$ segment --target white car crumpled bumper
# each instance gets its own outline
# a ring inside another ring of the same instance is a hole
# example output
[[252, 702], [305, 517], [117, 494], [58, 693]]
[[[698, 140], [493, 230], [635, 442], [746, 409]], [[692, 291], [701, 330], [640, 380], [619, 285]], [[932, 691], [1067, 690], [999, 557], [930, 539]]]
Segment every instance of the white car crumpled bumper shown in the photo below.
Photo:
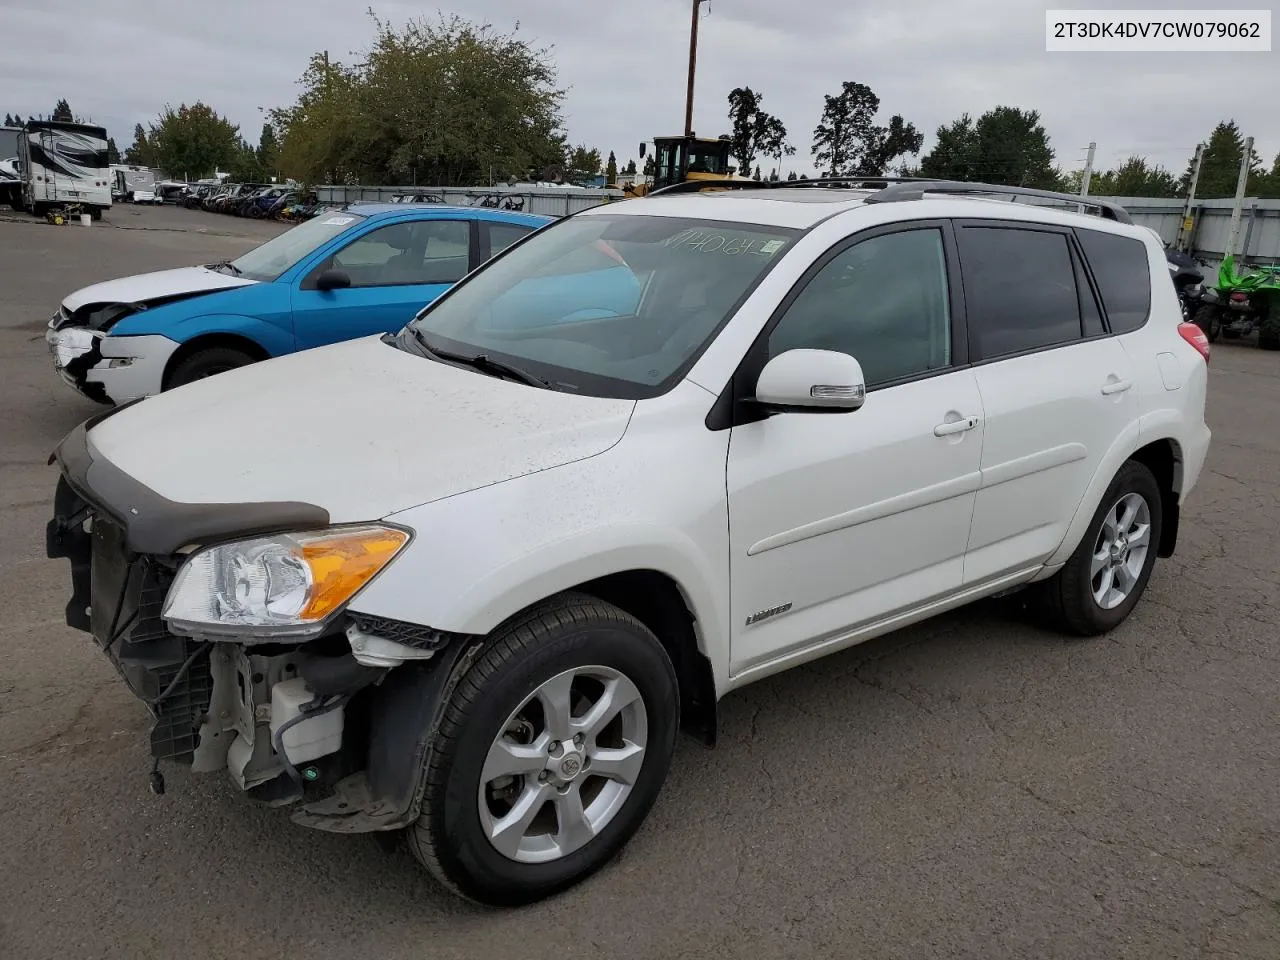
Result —
[[67, 327], [56, 331], [50, 323], [45, 338], [53, 357], [55, 369], [63, 380], [84, 396], [101, 403], [120, 404], [136, 398], [160, 393], [165, 366], [180, 344], [160, 335], [112, 336], [80, 327]]

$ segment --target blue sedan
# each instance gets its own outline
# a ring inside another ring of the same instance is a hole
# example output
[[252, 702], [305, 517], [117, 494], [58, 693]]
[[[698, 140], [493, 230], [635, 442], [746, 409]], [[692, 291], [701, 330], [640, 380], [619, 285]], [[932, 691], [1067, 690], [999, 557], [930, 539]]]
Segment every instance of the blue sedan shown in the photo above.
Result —
[[555, 218], [495, 209], [430, 205], [355, 203], [323, 212], [233, 260], [145, 274], [92, 285], [69, 295], [48, 325], [46, 337], [59, 376], [85, 396], [106, 404], [119, 404], [250, 363], [322, 345], [401, 329], [416, 313], [489, 258]]

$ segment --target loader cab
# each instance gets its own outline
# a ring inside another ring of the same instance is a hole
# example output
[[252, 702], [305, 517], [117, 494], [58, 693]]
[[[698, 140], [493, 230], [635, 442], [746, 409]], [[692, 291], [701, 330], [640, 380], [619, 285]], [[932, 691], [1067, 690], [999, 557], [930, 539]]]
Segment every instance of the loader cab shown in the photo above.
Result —
[[[730, 162], [731, 140], [727, 137], [714, 138], [682, 137], [659, 137], [654, 139], [655, 167], [651, 189], [657, 189], [688, 180], [705, 179], [722, 179], [731, 175]], [[646, 144], [641, 144], [641, 156], [644, 155]]]

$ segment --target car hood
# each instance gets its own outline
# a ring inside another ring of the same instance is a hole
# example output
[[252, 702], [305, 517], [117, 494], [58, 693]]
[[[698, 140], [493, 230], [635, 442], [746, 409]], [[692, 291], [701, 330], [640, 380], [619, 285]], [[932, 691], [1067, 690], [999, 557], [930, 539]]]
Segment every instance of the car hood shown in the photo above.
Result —
[[258, 281], [243, 278], [210, 270], [203, 266], [194, 266], [154, 272], [107, 281], [82, 288], [65, 298], [62, 305], [69, 314], [86, 305], [101, 303], [140, 303], [187, 294], [197, 294], [235, 287], [250, 285]]
[[306, 502], [327, 510], [333, 523], [373, 520], [421, 504], [600, 454], [621, 440], [636, 401], [581, 396], [536, 388], [422, 358], [371, 337], [304, 351], [229, 371], [138, 402], [98, 423], [87, 435], [93, 457], [107, 459], [139, 482], [168, 499], [187, 503]]

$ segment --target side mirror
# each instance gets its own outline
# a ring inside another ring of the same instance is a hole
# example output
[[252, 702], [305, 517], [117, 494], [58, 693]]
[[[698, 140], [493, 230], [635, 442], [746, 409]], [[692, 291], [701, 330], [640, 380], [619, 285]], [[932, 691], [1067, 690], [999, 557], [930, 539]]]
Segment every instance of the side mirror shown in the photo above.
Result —
[[810, 349], [794, 349], [775, 356], [766, 363], [757, 380], [754, 402], [780, 412], [846, 412], [859, 409], [865, 403], [865, 381], [860, 363], [850, 355], [834, 351]]
[[316, 290], [327, 291], [340, 288], [347, 288], [351, 286], [351, 279], [345, 271], [334, 269], [326, 269], [318, 276], [315, 282]]
[[646, 152], [647, 142], [641, 142], [639, 145], [639, 156], [644, 159]]

